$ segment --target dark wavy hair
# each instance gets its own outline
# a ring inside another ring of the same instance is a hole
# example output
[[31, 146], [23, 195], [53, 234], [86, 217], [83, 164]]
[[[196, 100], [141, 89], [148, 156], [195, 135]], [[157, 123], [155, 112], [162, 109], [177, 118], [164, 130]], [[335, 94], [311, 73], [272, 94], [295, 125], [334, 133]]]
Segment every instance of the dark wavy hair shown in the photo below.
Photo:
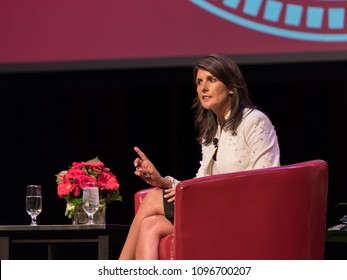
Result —
[[[241, 122], [243, 117], [243, 112], [245, 108], [255, 109], [255, 107], [252, 102], [249, 95], [247, 85], [241, 72], [235, 62], [230, 58], [223, 55], [212, 54], [198, 60], [193, 69], [193, 74], [195, 86], [196, 87], [196, 83], [197, 73], [199, 69], [202, 69], [209, 72], [218, 79], [225, 84], [227, 88], [234, 91], [230, 103], [231, 113], [224, 126], [224, 129], [237, 133], [237, 128]], [[194, 100], [192, 107], [195, 111], [194, 124], [198, 131], [198, 142], [207, 145], [212, 142], [218, 127], [217, 116], [210, 110], [205, 109], [201, 106], [198, 94]]]

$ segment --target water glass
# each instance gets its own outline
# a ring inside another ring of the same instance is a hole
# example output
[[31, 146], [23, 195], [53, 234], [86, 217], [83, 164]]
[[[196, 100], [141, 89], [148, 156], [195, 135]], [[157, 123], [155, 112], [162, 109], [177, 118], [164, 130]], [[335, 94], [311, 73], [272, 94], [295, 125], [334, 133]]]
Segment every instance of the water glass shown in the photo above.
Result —
[[85, 187], [83, 188], [82, 205], [83, 210], [87, 213], [88, 217], [88, 223], [86, 224], [94, 224], [93, 217], [94, 215], [97, 211], [99, 207], [99, 189], [96, 185], [92, 187]]
[[41, 185], [27, 185], [26, 194], [26, 209], [27, 213], [31, 216], [31, 226], [37, 226], [36, 217], [41, 213], [42, 209], [42, 200], [41, 189]]

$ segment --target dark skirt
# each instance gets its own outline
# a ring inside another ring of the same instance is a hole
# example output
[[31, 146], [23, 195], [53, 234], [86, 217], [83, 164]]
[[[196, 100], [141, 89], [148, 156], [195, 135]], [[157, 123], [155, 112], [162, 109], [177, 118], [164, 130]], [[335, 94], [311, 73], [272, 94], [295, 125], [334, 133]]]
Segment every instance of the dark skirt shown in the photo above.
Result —
[[174, 202], [168, 202], [166, 197], [165, 199], [164, 196], [166, 193], [163, 188], [162, 194], [163, 192], [163, 198], [164, 210], [165, 216], [173, 225], [174, 223]]

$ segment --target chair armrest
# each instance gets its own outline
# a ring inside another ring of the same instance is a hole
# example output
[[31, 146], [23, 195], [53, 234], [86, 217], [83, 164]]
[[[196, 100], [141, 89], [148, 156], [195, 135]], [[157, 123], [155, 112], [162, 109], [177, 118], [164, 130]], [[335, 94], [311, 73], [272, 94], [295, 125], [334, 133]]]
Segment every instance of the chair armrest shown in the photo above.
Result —
[[327, 193], [328, 171], [327, 164], [321, 160], [315, 160], [300, 164], [216, 175], [183, 181], [176, 187], [175, 220], [175, 233], [174, 237], [175, 251], [175, 259], [322, 259], [324, 255], [324, 247]]

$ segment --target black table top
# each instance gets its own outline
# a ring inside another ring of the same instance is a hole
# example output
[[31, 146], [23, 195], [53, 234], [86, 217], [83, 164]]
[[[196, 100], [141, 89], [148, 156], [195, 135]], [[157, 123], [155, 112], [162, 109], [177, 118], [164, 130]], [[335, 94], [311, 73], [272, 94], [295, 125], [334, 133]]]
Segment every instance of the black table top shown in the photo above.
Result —
[[83, 224], [72, 225], [68, 224], [55, 224], [51, 225], [39, 225], [35, 226], [25, 225], [0, 225], [0, 232], [17, 231], [67, 231], [72, 230], [70, 231], [79, 230], [116, 230], [129, 229], [129, 225], [119, 224], [97, 224], [93, 225]]

